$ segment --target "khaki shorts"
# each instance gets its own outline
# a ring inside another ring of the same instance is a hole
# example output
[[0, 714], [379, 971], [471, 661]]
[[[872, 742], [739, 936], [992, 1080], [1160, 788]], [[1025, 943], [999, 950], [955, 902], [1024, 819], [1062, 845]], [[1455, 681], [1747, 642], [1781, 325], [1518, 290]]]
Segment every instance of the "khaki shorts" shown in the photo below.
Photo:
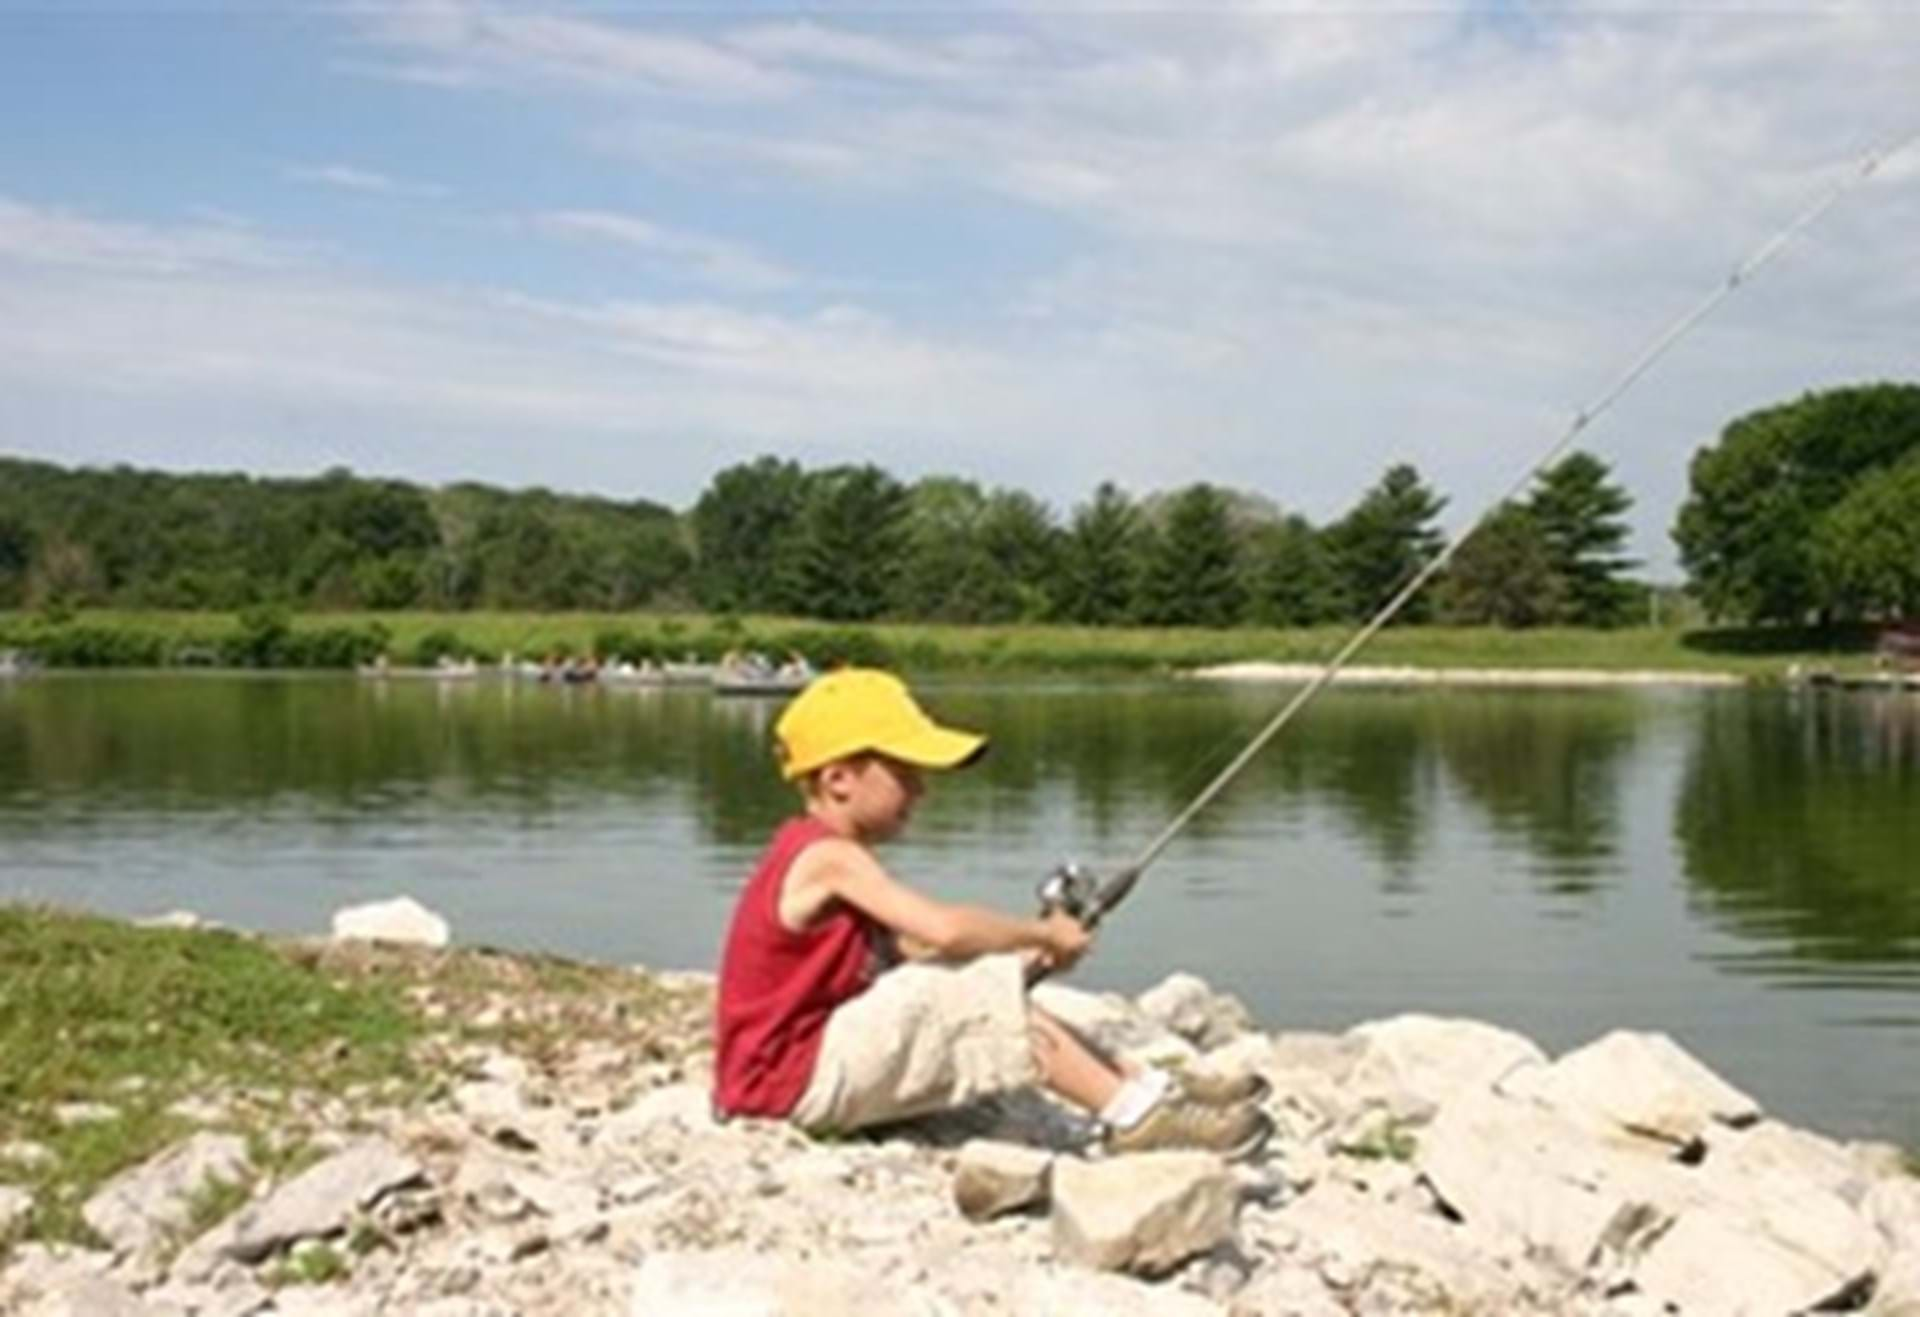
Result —
[[883, 973], [867, 991], [843, 1004], [830, 1016], [810, 1083], [789, 1117], [794, 1124], [813, 1132], [846, 1131], [956, 1107], [986, 1095], [1031, 1084], [1039, 1077], [1031, 1043], [1022, 960], [1014, 955], [994, 955], [957, 965], [908, 963]]

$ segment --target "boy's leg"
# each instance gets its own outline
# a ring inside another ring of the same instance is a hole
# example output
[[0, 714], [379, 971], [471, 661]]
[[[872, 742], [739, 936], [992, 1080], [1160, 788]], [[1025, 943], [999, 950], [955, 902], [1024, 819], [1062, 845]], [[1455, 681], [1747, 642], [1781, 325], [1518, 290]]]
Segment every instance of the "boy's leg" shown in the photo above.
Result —
[[1035, 1062], [1046, 1087], [1091, 1112], [1097, 1113], [1107, 1109], [1127, 1077], [1111, 1060], [1096, 1050], [1063, 1023], [1045, 1011], [1029, 1004], [1028, 1013]]

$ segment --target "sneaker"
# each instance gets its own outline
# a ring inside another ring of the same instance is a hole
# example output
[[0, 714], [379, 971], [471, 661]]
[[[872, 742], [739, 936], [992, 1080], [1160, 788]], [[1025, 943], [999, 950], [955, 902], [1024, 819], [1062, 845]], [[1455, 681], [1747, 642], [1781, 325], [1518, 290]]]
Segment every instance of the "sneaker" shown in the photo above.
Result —
[[1221, 1107], [1262, 1101], [1271, 1091], [1271, 1086], [1264, 1077], [1253, 1073], [1230, 1074], [1179, 1071], [1174, 1074], [1179, 1094], [1191, 1101], [1206, 1106]]
[[1274, 1127], [1269, 1117], [1251, 1105], [1209, 1106], [1178, 1097], [1168, 1097], [1159, 1102], [1129, 1128], [1107, 1130], [1104, 1141], [1107, 1152], [1116, 1154], [1171, 1150], [1200, 1150], [1216, 1152], [1232, 1161], [1252, 1156], [1263, 1148]]

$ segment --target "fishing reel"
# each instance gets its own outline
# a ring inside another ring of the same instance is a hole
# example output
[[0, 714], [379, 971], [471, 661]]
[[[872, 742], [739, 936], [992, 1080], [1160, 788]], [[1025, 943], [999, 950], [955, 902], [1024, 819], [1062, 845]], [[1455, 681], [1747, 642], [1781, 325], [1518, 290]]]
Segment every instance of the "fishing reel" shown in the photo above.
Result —
[[1067, 861], [1057, 865], [1042, 881], [1036, 890], [1042, 917], [1057, 910], [1067, 914], [1084, 925], [1089, 925], [1097, 919], [1098, 899], [1101, 885], [1098, 879], [1075, 861]]

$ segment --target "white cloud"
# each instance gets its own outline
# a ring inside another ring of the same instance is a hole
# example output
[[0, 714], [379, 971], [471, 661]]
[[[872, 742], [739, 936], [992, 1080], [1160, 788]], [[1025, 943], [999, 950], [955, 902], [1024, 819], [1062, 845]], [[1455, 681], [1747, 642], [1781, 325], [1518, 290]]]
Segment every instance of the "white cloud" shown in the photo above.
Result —
[[535, 230], [552, 236], [609, 242], [643, 253], [653, 268], [698, 282], [742, 292], [764, 292], [788, 288], [799, 282], [796, 273], [744, 244], [661, 226], [638, 216], [595, 210], [563, 210], [538, 213], [527, 221]]
[[65, 266], [148, 275], [175, 275], [207, 269], [270, 269], [290, 264], [301, 258], [302, 248], [296, 244], [270, 241], [243, 227], [222, 221], [165, 227], [96, 219], [70, 209], [33, 205], [0, 195], [0, 260], [32, 266]]
[[[408, 82], [452, 86], [519, 78], [584, 87], [603, 93], [683, 95], [719, 101], [756, 100], [788, 94], [800, 85], [794, 77], [716, 42], [676, 33], [549, 12], [460, 0], [403, 0], [396, 4], [365, 7], [357, 11], [369, 38], [419, 55], [401, 67]], [[376, 72], [380, 64], [362, 66]]]
[[291, 181], [318, 185], [349, 191], [388, 196], [439, 197], [446, 195], [446, 189], [438, 185], [400, 180], [387, 174], [341, 163], [288, 165], [282, 174]]

